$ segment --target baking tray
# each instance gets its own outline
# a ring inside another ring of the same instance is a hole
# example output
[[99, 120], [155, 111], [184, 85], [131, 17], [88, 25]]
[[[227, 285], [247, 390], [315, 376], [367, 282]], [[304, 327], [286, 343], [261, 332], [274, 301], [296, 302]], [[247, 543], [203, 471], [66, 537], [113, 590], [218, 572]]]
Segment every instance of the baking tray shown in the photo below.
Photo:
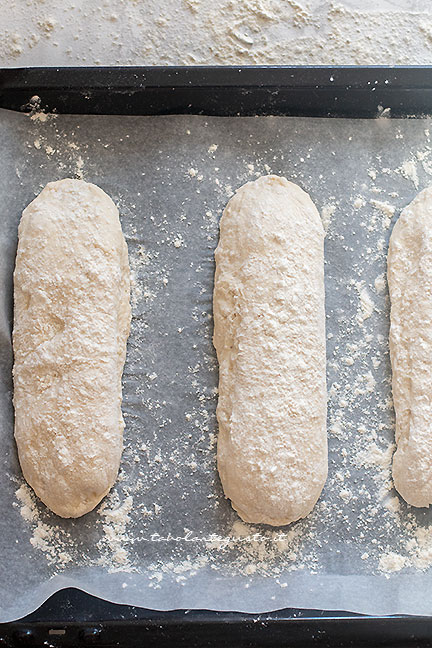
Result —
[[[226, 67], [130, 68], [41, 68], [0, 70], [0, 108], [27, 112], [33, 108], [38, 96], [42, 110], [59, 113], [152, 115], [163, 114], [245, 115], [280, 115], [326, 117], [377, 117], [387, 108], [394, 117], [419, 117], [432, 112], [432, 68], [428, 67], [293, 67]], [[38, 610], [22, 620], [0, 626], [0, 645], [106, 646], [125, 645], [192, 646], [212, 645], [229, 646], [299, 646], [303, 645], [340, 646], [423, 646], [432, 644], [432, 619], [428, 617], [369, 617], [342, 612], [286, 609], [260, 615], [251, 615], [231, 612], [188, 611], [158, 612], [108, 603], [69, 588], [54, 595]]]

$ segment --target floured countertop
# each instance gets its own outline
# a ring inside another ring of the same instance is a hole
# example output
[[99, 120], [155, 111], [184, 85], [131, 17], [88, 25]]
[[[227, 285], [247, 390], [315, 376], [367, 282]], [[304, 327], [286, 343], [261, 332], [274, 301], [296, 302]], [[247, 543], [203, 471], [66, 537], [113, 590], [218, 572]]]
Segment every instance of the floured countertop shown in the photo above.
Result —
[[161, 0], [80, 0], [66, 4], [60, 0], [11, 0], [0, 4], [0, 66], [71, 65], [221, 65], [225, 64], [242, 65], [337, 65], [350, 64], [361, 65], [430, 64], [432, 59], [432, 19], [427, 3], [421, 0], [278, 0], [180, 0], [176, 2]]

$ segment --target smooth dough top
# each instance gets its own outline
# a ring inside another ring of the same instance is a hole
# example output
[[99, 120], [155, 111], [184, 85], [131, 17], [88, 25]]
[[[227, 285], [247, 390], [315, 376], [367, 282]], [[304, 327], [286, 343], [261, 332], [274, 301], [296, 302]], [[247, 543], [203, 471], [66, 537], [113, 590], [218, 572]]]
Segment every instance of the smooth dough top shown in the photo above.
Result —
[[396, 414], [396, 435], [397, 449], [393, 461], [393, 477], [396, 488], [409, 504], [419, 507], [429, 506], [432, 502], [432, 206], [432, 186], [421, 192], [402, 212], [394, 227], [390, 241], [388, 259], [388, 280], [391, 303], [390, 352], [391, 353], [393, 398]]
[[98, 187], [80, 180], [67, 179], [49, 183], [24, 211], [19, 226], [19, 240], [14, 277], [14, 385], [15, 431], [20, 461], [25, 478], [45, 504], [57, 514], [66, 517], [77, 517], [91, 510], [108, 491], [116, 479], [122, 448], [121, 379], [130, 324], [130, 283], [127, 248], [122, 232], [117, 209], [111, 199]]
[[287, 524], [308, 514], [319, 497], [327, 475], [324, 280], [323, 244], [324, 232], [319, 214], [308, 195], [300, 187], [278, 176], [264, 176], [241, 187], [228, 203], [220, 222], [220, 240], [215, 254], [216, 262], [214, 301], [214, 340], [219, 362], [219, 399], [217, 413], [219, 423], [218, 466], [225, 493], [244, 521], [277, 525]]

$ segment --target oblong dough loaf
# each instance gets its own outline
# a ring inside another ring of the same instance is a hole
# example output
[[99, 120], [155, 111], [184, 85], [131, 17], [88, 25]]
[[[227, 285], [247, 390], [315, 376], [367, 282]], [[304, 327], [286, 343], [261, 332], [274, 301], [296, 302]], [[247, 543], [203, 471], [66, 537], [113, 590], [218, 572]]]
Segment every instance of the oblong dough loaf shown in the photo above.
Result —
[[64, 517], [78, 517], [93, 509], [114, 484], [118, 471], [122, 448], [121, 380], [130, 325], [130, 283], [127, 247], [122, 232], [117, 209], [111, 199], [98, 187], [80, 180], [66, 179], [49, 183], [24, 211], [19, 226], [19, 239], [14, 276], [14, 384], [15, 436], [24, 477], [44, 503], [57, 514]]
[[220, 222], [220, 240], [215, 254], [216, 266], [214, 297], [214, 343], [219, 361], [218, 444], [218, 467], [224, 491], [243, 520], [248, 522], [285, 525], [305, 516], [311, 511], [321, 492], [327, 476], [325, 315], [324, 310], [324, 273], [323, 254], [324, 232], [320, 217], [309, 196], [296, 185], [278, 176], [264, 176], [241, 187], [228, 203]]
[[396, 417], [396, 440], [397, 448], [393, 460], [393, 478], [396, 489], [409, 504], [419, 507], [428, 507], [432, 502], [432, 187], [421, 192], [402, 212], [393, 230], [390, 240], [388, 258], [388, 281], [391, 304], [390, 353], [391, 358], [393, 398]]

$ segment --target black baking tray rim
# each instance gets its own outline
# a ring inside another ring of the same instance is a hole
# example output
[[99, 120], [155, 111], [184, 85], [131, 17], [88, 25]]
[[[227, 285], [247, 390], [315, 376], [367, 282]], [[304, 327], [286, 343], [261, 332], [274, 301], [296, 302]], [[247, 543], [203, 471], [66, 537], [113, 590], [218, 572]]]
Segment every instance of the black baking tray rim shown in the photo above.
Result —
[[75, 114], [106, 114], [143, 115], [166, 114], [249, 115], [283, 115], [325, 117], [359, 117], [368, 118], [380, 116], [409, 117], [427, 115], [432, 112], [432, 66], [342, 66], [338, 67], [314, 66], [205, 66], [155, 67], [103, 67], [19, 68], [0, 69], [0, 108], [15, 110], [30, 110], [35, 104], [31, 102], [32, 97], [39, 97], [41, 109], [51, 112]]
[[365, 646], [373, 648], [387, 648], [427, 646], [432, 645], [432, 619], [428, 617], [403, 616], [379, 617], [360, 615], [342, 611], [287, 609], [259, 614], [202, 610], [176, 610], [164, 612], [110, 603], [73, 588], [61, 590], [48, 599], [38, 610], [18, 621], [0, 625], [0, 646], [61, 646], [68, 648], [91, 645], [103, 647], [124, 646], [130, 648], [153, 646], [160, 648], [176, 648], [183, 646], [188, 648], [217, 647], [235, 648], [284, 646], [291, 648], [318, 646], [327, 648]]

